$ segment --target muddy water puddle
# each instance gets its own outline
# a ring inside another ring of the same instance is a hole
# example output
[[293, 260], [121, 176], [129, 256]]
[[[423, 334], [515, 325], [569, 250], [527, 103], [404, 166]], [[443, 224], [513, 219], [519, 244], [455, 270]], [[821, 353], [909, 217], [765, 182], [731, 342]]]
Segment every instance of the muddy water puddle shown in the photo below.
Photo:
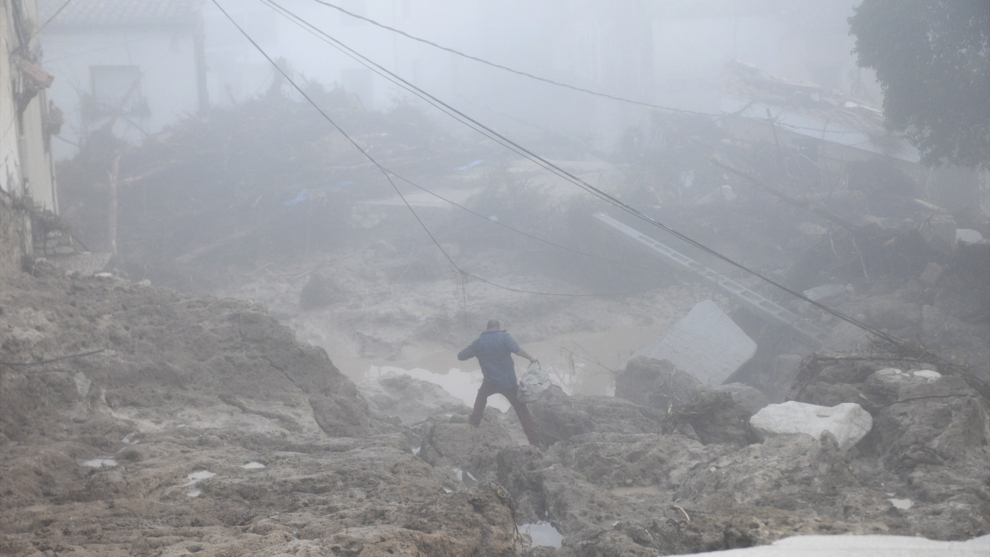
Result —
[[549, 523], [543, 522], [524, 524], [518, 526], [520, 532], [529, 535], [531, 538], [533, 547], [545, 546], [558, 548], [562, 546], [563, 536], [556, 528]]
[[654, 495], [662, 495], [659, 486], [630, 486], [628, 487], [618, 487], [610, 489], [609, 491], [612, 495], [621, 496], [631, 496]]

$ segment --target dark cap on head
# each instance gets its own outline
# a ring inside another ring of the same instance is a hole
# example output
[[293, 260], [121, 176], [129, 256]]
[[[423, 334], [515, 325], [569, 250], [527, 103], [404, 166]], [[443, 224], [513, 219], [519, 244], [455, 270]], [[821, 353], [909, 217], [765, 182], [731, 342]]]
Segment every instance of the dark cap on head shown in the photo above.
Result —
[[501, 328], [500, 322], [497, 320], [493, 319], [488, 321], [487, 325], [486, 330], [490, 331], [495, 330], [500, 330]]

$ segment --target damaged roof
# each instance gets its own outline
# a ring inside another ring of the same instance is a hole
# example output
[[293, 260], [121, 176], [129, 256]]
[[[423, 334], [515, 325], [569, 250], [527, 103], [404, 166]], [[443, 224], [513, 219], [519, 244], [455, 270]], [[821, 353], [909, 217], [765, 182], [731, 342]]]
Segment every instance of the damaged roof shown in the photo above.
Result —
[[723, 67], [721, 83], [722, 112], [736, 116], [766, 120], [769, 112], [776, 124], [787, 130], [818, 139], [891, 156], [911, 162], [920, 160], [916, 149], [884, 128], [884, 118], [881, 110], [855, 98], [816, 84], [791, 81], [771, 74], [750, 65], [736, 61], [730, 61]]
[[201, 13], [202, 0], [74, 0], [66, 4], [65, 0], [39, 0], [38, 5], [39, 21], [46, 22], [51, 18], [50, 29], [125, 27], [173, 27], [192, 26], [196, 24]]

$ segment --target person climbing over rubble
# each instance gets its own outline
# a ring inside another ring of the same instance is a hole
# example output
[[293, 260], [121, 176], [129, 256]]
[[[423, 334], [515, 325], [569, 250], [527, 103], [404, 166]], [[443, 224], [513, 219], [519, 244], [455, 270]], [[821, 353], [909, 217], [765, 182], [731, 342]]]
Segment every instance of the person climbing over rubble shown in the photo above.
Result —
[[518, 345], [511, 335], [502, 329], [499, 321], [494, 319], [489, 321], [484, 332], [466, 348], [458, 353], [458, 359], [462, 361], [477, 357], [484, 377], [482, 384], [478, 391], [473, 411], [469, 421], [473, 427], [479, 427], [489, 397], [494, 394], [501, 394], [510, 402], [518, 417], [529, 442], [532, 446], [540, 446], [541, 438], [525, 403], [519, 401], [517, 396], [518, 388], [514, 364], [511, 354], [517, 354], [533, 362], [539, 362]]

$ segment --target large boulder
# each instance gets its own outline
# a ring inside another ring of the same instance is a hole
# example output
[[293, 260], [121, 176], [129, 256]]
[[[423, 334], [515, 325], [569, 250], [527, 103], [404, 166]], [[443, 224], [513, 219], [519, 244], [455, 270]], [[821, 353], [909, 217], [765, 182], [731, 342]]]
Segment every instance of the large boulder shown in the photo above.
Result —
[[454, 413], [465, 409], [463, 402], [449, 393], [439, 385], [404, 375], [390, 372], [379, 378], [365, 381], [358, 385], [359, 390], [368, 402], [372, 412], [385, 416], [397, 417], [406, 425], [420, 422], [435, 414]]
[[973, 473], [986, 475], [985, 463], [990, 460], [990, 404], [969, 387], [961, 376], [944, 376], [932, 370], [902, 371], [896, 368], [885, 368], [872, 374], [865, 383], [865, 388], [874, 398], [884, 403], [878, 413], [876, 423], [876, 445], [888, 468], [900, 471], [910, 471], [922, 464], [946, 464], [956, 467], [973, 467]]
[[817, 439], [823, 432], [828, 431], [836, 437], [839, 447], [844, 450], [852, 448], [872, 429], [873, 421], [872, 416], [856, 403], [844, 403], [831, 407], [825, 407], [792, 401], [779, 404], [769, 405], [761, 410], [751, 418], [750, 423], [756, 433], [764, 438], [790, 434], [807, 434]]
[[474, 427], [469, 424], [465, 415], [459, 414], [447, 419], [433, 421], [421, 441], [420, 457], [433, 466], [446, 472], [453, 472], [458, 480], [466, 487], [471, 487], [478, 482], [493, 478], [496, 467], [496, 456], [498, 451], [515, 445], [507, 429], [498, 417], [501, 412], [493, 408], [488, 408], [479, 427]]
[[660, 433], [661, 427], [662, 415], [654, 410], [618, 398], [599, 396], [568, 396], [557, 386], [551, 386], [539, 401], [529, 405], [530, 411], [545, 442], [549, 444], [578, 435], [595, 432], [634, 433]]
[[659, 409], [662, 413], [672, 406], [683, 405], [690, 401], [693, 396], [704, 387], [692, 376], [680, 370], [669, 361], [640, 356], [632, 359], [627, 363], [626, 368], [617, 374], [615, 379], [616, 387], [615, 396], [641, 405]]

